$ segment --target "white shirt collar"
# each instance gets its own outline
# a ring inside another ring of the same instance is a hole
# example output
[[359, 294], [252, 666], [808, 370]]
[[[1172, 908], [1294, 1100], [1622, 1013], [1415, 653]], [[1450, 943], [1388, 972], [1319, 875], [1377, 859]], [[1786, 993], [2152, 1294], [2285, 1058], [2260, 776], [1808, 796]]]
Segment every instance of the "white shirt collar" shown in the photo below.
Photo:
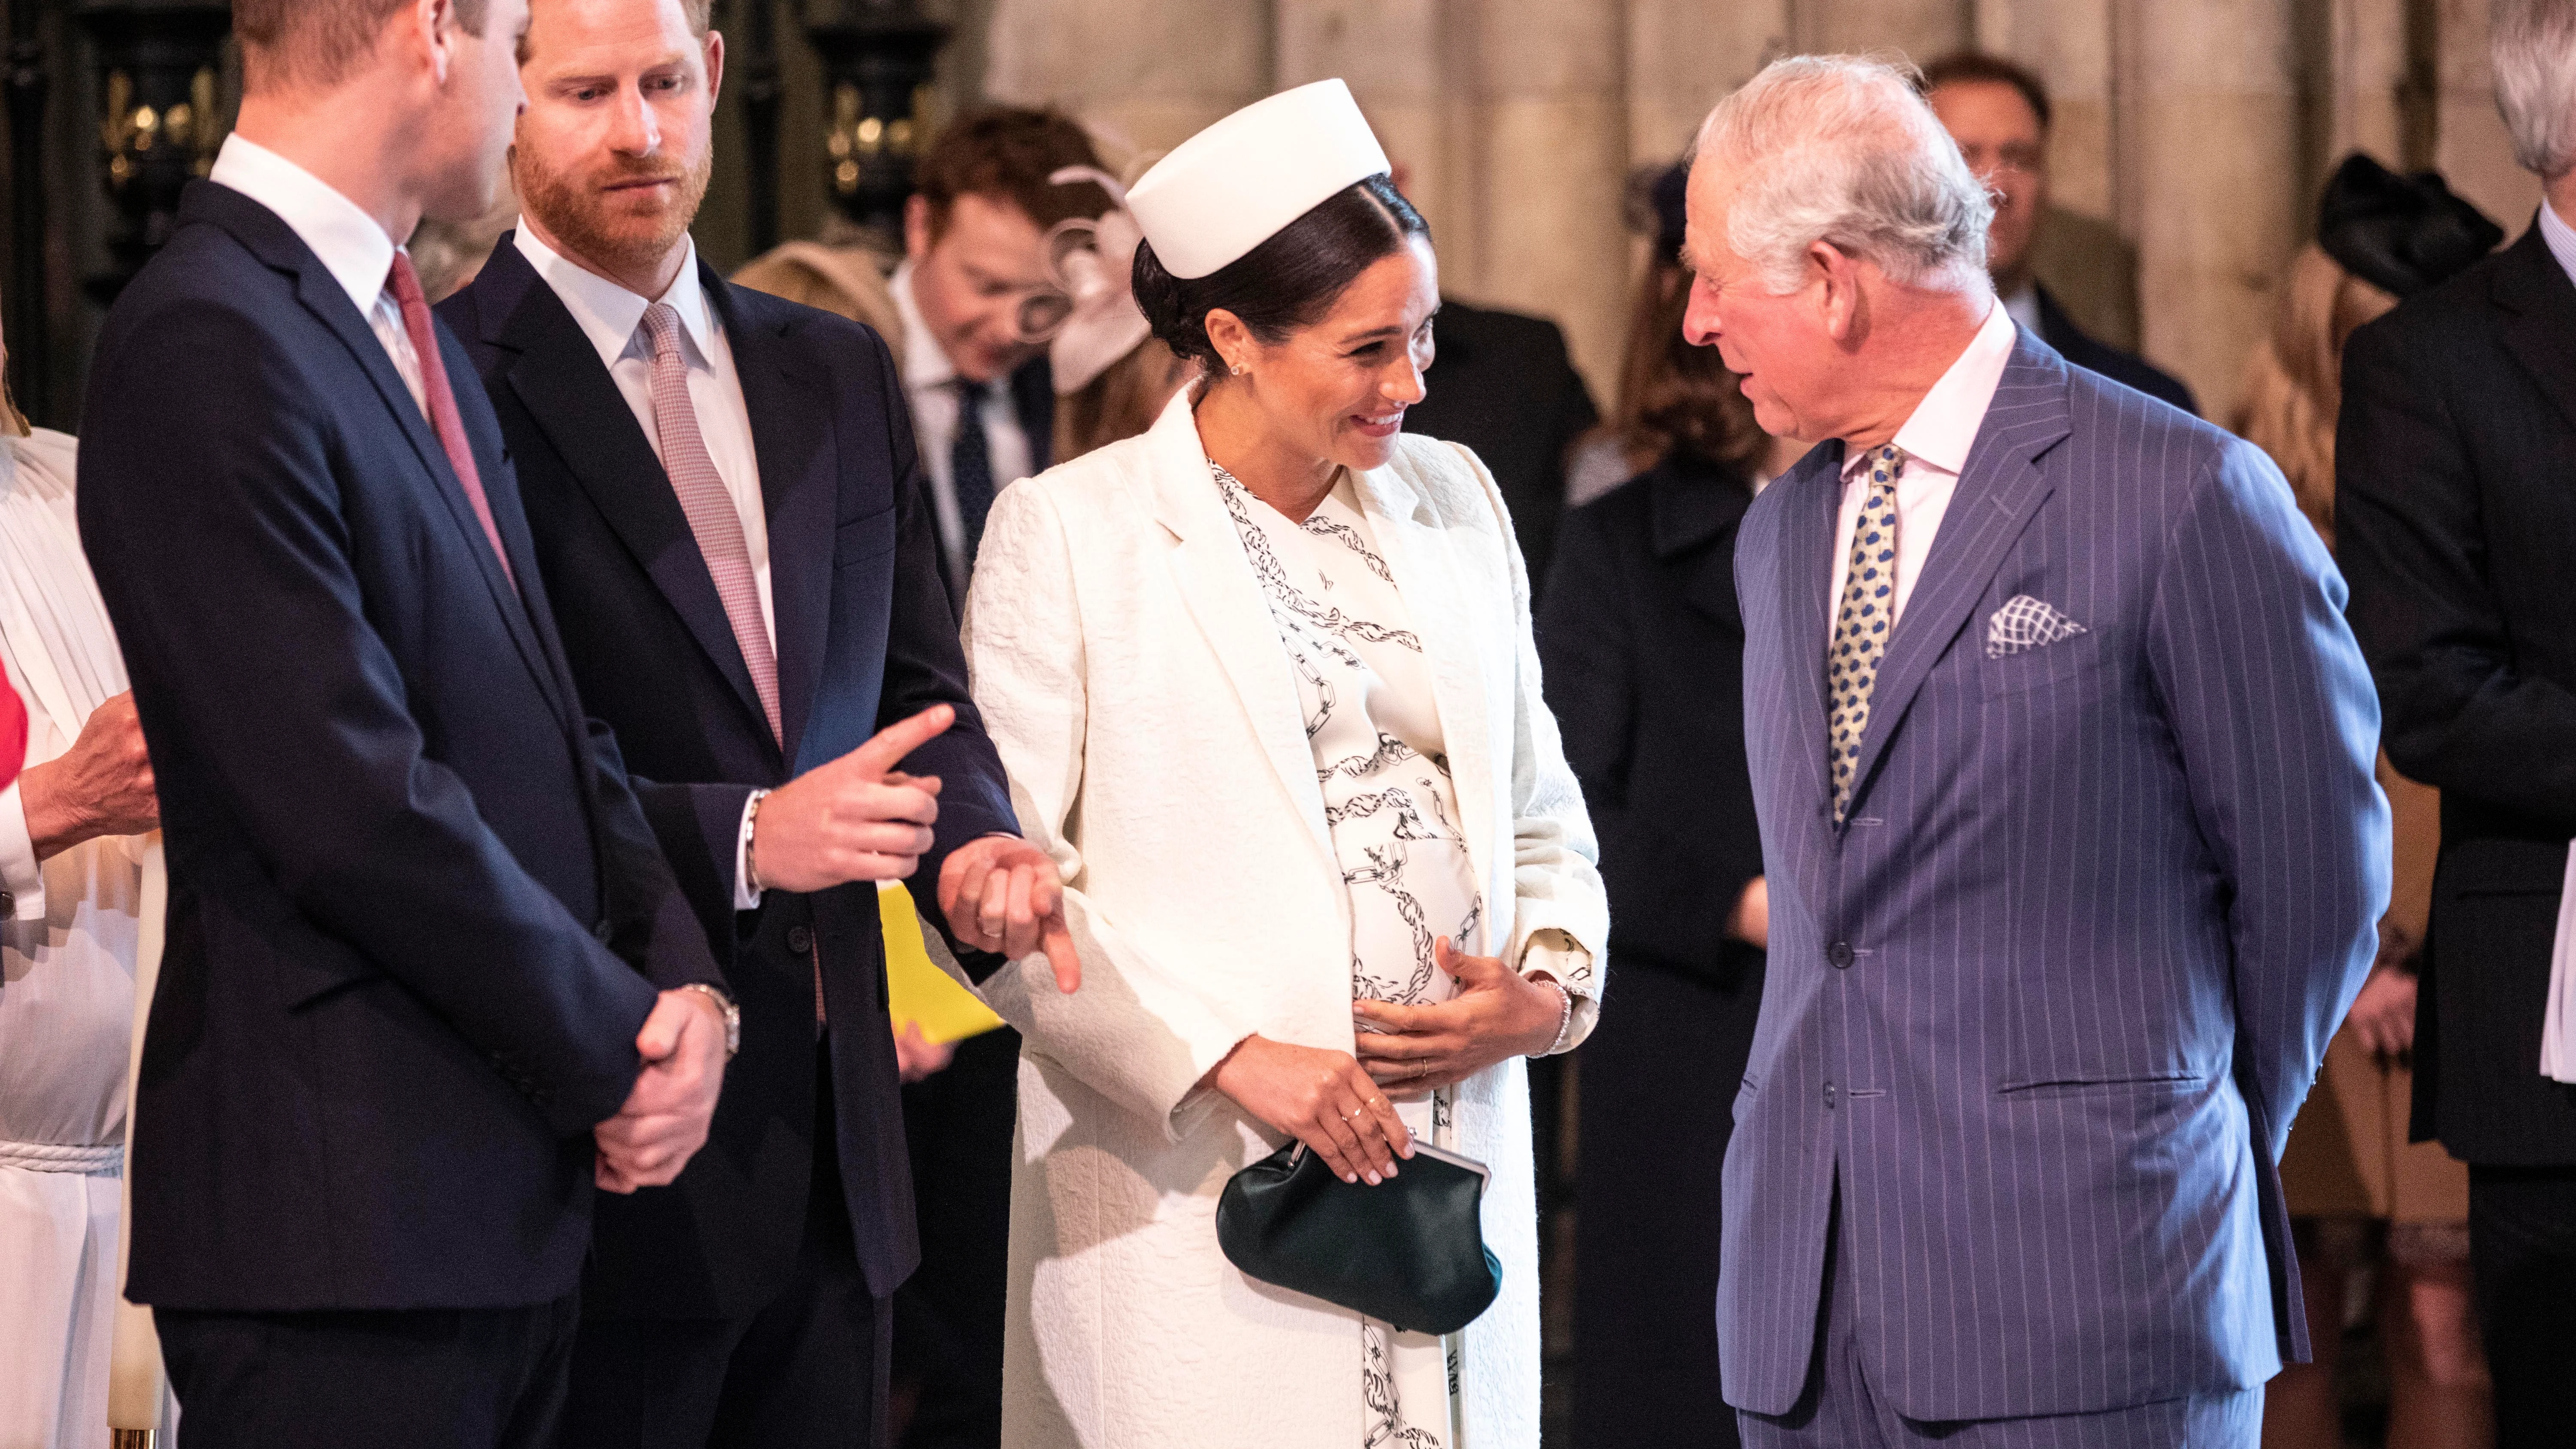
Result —
[[385, 290], [397, 244], [373, 216], [303, 167], [235, 132], [225, 138], [208, 178], [271, 209], [310, 248], [349, 297], [363, 318]]
[[2539, 209], [2539, 224], [2545, 243], [2572, 283], [2576, 283], [2576, 227], [2561, 217], [2545, 199]]
[[[1960, 475], [2012, 354], [2018, 330], [2006, 307], [1998, 299], [1966, 348], [1926, 394], [1891, 441], [1910, 458], [1955, 475]], [[1846, 473], [1866, 460], [1864, 453], [1846, 460]]]
[[913, 288], [914, 266], [909, 259], [899, 264], [888, 284], [905, 332], [904, 383], [909, 391], [920, 392], [945, 387], [957, 379], [956, 369], [922, 315]]
[[612, 367], [634, 344], [646, 310], [655, 300], [669, 304], [678, 315], [684, 340], [699, 364], [712, 365], [711, 315], [699, 276], [694, 237], [688, 238], [680, 270], [661, 297], [648, 299], [565, 258], [540, 239], [521, 219], [516, 231], [515, 247], [563, 302], [607, 367]]

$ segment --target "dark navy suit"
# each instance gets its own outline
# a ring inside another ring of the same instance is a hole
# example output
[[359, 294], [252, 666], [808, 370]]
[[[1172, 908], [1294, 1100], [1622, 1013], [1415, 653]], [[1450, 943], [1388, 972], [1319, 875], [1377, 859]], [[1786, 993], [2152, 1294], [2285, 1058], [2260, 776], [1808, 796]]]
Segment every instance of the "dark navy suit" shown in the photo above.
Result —
[[[811, 1215], [829, 1210], [833, 1254], [845, 1239], [869, 1299], [887, 1299], [919, 1261], [874, 885], [859, 883], [811, 894], [769, 891], [756, 912], [736, 912], [736, 852], [746, 798], [853, 750], [882, 726], [945, 702], [959, 721], [902, 766], [943, 780], [936, 840], [911, 888], [928, 902], [948, 851], [982, 834], [1017, 832], [1003, 772], [970, 700], [898, 379], [884, 343], [862, 325], [727, 283], [703, 265], [698, 278], [731, 352], [753, 433], [767, 524], [783, 744], [773, 734], [683, 508], [626, 399], [572, 314], [506, 235], [475, 282], [440, 309], [462, 336], [516, 455], [536, 550], [585, 700], [619, 731], [640, 795], [730, 977], [743, 1014], [743, 1040], [708, 1144], [671, 1189], [603, 1205], [583, 1308], [591, 1320], [577, 1362], [572, 1443], [707, 1442], [693, 1415], [721, 1413], [737, 1431], [758, 1411], [740, 1400], [687, 1404], [688, 1380], [750, 1355], [791, 1365], [800, 1350], [782, 1342], [742, 1343], [758, 1321], [795, 1313], [817, 1272]], [[820, 1392], [882, 1384], [885, 1336], [879, 1323], [853, 1351], [878, 1360], [836, 1365]], [[635, 1320], [730, 1322], [695, 1334], [703, 1351], [683, 1363], [671, 1337]], [[813, 986], [818, 958], [828, 1010], [827, 1056], [817, 1061]]]
[[[2253, 1390], [2307, 1346], [2275, 1164], [2328, 1041], [2368, 969], [2389, 884], [2387, 812], [2373, 781], [2377, 702], [2342, 612], [2344, 586], [2277, 471], [2251, 446], [2080, 368], [2027, 334], [2019, 339], [1877, 675], [1847, 826], [1834, 825], [1827, 782], [1824, 672], [1842, 446], [1822, 446], [1753, 503], [1736, 554], [1744, 613], [1747, 740], [1768, 871], [1771, 941], [1765, 995], [1727, 1157], [1718, 1322], [1727, 1401], [1758, 1416], [1812, 1413], [1820, 1303], [1832, 1287], [1862, 1375], [1880, 1404], [1911, 1422], [2090, 1414]], [[2018, 595], [2040, 600], [2085, 631], [2017, 652], [1991, 647], [1993, 616]]]
[[[516, 1361], [547, 1335], [471, 1317], [481, 1310], [569, 1303], [591, 1240], [593, 1125], [617, 1111], [640, 1069], [633, 1042], [661, 987], [722, 978], [635, 801], [607, 732], [587, 723], [553, 626], [501, 434], [452, 337], [437, 339], [518, 589], [505, 576], [430, 425], [349, 296], [279, 216], [234, 190], [195, 183], [170, 242], [125, 291], [107, 321], [87, 395], [79, 511], [84, 544], [125, 652], [158, 783], [171, 877], [167, 945], [142, 1057], [135, 1138], [131, 1296], [159, 1310], [193, 1444], [301, 1442], [293, 1418], [247, 1423], [253, 1403], [356, 1390], [338, 1373], [297, 1378], [342, 1338], [443, 1322], [426, 1340]], [[488, 1441], [503, 1427], [446, 1417], [475, 1395], [462, 1366], [437, 1413], [414, 1416], [389, 1368], [372, 1387], [380, 1413], [426, 1444]], [[173, 1315], [324, 1314], [225, 1334], [216, 1368]]]

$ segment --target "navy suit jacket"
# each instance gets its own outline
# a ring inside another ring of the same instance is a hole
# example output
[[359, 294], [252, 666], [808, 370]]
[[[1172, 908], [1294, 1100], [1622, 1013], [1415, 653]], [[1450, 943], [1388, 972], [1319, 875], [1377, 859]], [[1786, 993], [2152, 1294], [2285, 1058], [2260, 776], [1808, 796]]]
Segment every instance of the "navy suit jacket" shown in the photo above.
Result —
[[167, 944], [142, 1055], [135, 1138], [131, 1296], [159, 1307], [248, 1311], [499, 1306], [551, 1301], [574, 1291], [591, 1229], [593, 1125], [618, 1110], [640, 1068], [633, 1042], [661, 987], [722, 979], [630, 791], [611, 739], [586, 721], [554, 630], [500, 432], [452, 337], [437, 339], [519, 590], [512, 587], [423, 413], [348, 295], [281, 218], [233, 190], [202, 181], [189, 187], [172, 240], [122, 294], [105, 325], [88, 393], [78, 505], [83, 541], [126, 657], [157, 779], [171, 875]]
[[2079, 327], [2044, 286], [2036, 289], [2041, 338], [2067, 361], [2090, 370], [2170, 404], [2186, 412], [2197, 414], [2196, 398], [2184, 383], [2140, 357], [2093, 338]]
[[970, 699], [898, 378], [882, 340], [860, 324], [727, 283], [702, 263], [700, 280], [731, 349], [750, 419], [766, 513], [784, 746], [773, 736], [686, 515], [632, 410], [571, 313], [505, 235], [474, 284], [441, 306], [484, 381], [517, 461], [536, 550], [585, 700], [616, 729], [649, 814], [731, 979], [743, 1014], [743, 1037], [708, 1144], [672, 1187], [602, 1204], [584, 1311], [615, 1315], [738, 1316], [771, 1299], [793, 1269], [807, 1214], [816, 1088], [812, 982], [819, 958], [829, 1019], [837, 1153], [861, 1264], [877, 1294], [891, 1293], [919, 1260], [874, 886], [860, 883], [812, 894], [768, 891], [757, 913], [735, 912], [737, 844], [746, 797], [848, 753], [885, 724], [947, 702], [959, 721], [902, 766], [943, 780], [936, 840], [911, 888], [927, 904], [948, 851], [984, 833], [1017, 833], [1004, 774]]
[[[1746, 629], [1746, 729], [1768, 874], [1771, 939], [1765, 995], [1726, 1162], [1719, 1323], [1727, 1401], [1758, 1413], [1788, 1411], [1806, 1379], [1836, 1183], [1861, 1350], [1871, 1382], [1903, 1416], [1933, 1421], [2084, 1412], [2259, 1385], [2307, 1343], [2275, 1164], [2330, 1037], [2369, 967], [2390, 883], [2388, 815], [2372, 778], [2378, 713], [2332, 565], [2275, 468], [2252, 446], [2081, 369], [2026, 334], [2019, 339], [1878, 674], [1847, 825], [1832, 823], [1826, 768], [1825, 666], [1842, 447], [1822, 446], [1755, 500], [1736, 554]], [[2020, 653], [1990, 648], [1990, 619], [2024, 594], [2052, 606], [2084, 631]]]
[[2344, 400], [2337, 442], [2337, 549], [2353, 583], [2352, 624], [2368, 651], [2387, 715], [2386, 750], [2399, 771], [2442, 790], [2442, 837], [2415, 1038], [2414, 1130], [2472, 1164], [2576, 1165], [2576, 1089], [2538, 1074], [2539, 1051], [2569, 839], [2576, 831], [2576, 603], [2568, 589], [2568, 550], [2576, 532], [2576, 289], [2535, 226], [2520, 241], [2354, 333], [2343, 357]]

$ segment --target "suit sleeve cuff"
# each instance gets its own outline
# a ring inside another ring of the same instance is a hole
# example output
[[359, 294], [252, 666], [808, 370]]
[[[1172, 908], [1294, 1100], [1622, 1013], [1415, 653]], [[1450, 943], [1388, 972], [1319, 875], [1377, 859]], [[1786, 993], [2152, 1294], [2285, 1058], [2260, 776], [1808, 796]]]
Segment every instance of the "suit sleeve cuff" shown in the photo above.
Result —
[[0, 793], [0, 893], [0, 918], [26, 921], [42, 919], [46, 913], [44, 882], [26, 818], [20, 783], [13, 783]]
[[757, 910], [761, 904], [764, 892], [755, 886], [750, 864], [750, 852], [757, 806], [771, 792], [767, 790], [754, 790], [747, 796], [737, 834], [734, 867], [734, 906], [737, 911]]

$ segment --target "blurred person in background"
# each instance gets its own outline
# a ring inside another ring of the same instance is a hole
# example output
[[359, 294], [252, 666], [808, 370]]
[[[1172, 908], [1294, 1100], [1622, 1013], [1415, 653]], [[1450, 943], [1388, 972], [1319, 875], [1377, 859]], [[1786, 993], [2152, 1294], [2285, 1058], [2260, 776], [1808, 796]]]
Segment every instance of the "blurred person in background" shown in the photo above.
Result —
[[1607, 446], [1638, 462], [1632, 480], [1566, 515], [1537, 622], [1545, 688], [1598, 833], [1623, 990], [1582, 1053], [1578, 1087], [1573, 1388], [1577, 1446], [1736, 1445], [1735, 1419], [1722, 1400], [1714, 1316], [1720, 1238], [1710, 1217], [1762, 991], [1767, 917], [1761, 845], [1743, 739], [1742, 628], [1734, 581], [1736, 527], [1759, 485], [1797, 451], [1766, 436], [1715, 349], [1692, 346], [1681, 334], [1691, 279], [1680, 263], [1686, 167], [1675, 165], [1656, 179], [1657, 241], [1638, 289]]
[[1077, 121], [1056, 111], [995, 106], [958, 116], [937, 134], [917, 165], [917, 192], [905, 203], [905, 257], [888, 284], [901, 323], [903, 378], [941, 538], [943, 565], [953, 607], [961, 610], [988, 513], [998, 489], [1052, 464], [1056, 394], [1046, 349], [1028, 338], [1023, 313], [1028, 304], [1061, 299], [1048, 270], [1044, 237], [1060, 220], [1097, 217], [1110, 208], [1109, 196], [1095, 184], [1059, 185], [1053, 178], [1066, 167], [1101, 168], [1093, 142]]
[[2068, 360], [2190, 412], [2198, 410], [2187, 386], [2142, 358], [2090, 337], [2033, 273], [2041, 224], [2050, 213], [2047, 153], [2052, 108], [2045, 86], [2032, 72], [2010, 61], [1976, 52], [1958, 52], [1933, 61], [1921, 74], [1927, 99], [1995, 200], [1995, 217], [1988, 239], [1988, 265], [1998, 294], [2017, 325], [2047, 342]]
[[2366, 650], [2385, 712], [2384, 750], [2397, 770], [2442, 791], [2442, 834], [2414, 1032], [2414, 1136], [2431, 1136], [2469, 1166], [2468, 1212], [2473, 1289], [2493, 1384], [2498, 1445], [2565, 1446], [2576, 1422], [2576, 1056], [2576, 921], [2569, 918], [2568, 839], [2576, 834], [2576, 596], [2567, 587], [2576, 526], [2567, 501], [2576, 444], [2576, 0], [2495, 0], [2489, 33], [2497, 102], [2519, 162], [2542, 179], [2545, 199], [2522, 239], [2355, 331], [2344, 353], [2336, 460], [2335, 541], [2352, 593], [2350, 619]]
[[[2337, 1376], [2347, 1302], [2358, 1274], [2376, 1272], [2376, 1312], [2390, 1379], [2389, 1449], [2477, 1449], [2493, 1436], [2485, 1368], [2472, 1316], [2468, 1256], [2468, 1170], [2436, 1144], [2406, 1141], [2417, 986], [2440, 838], [2439, 794], [2396, 774], [2383, 753], [2377, 771], [2394, 817], [2394, 881], [2375, 964], [2325, 1059], [2320, 1085], [2297, 1118], [2281, 1165], [2316, 1359], [2287, 1367], [2267, 1388], [2264, 1443], [2272, 1449], [2339, 1449], [2344, 1439]], [[2402, 179], [2362, 154], [2345, 160], [2324, 193], [2317, 237], [2294, 258], [2270, 337], [2252, 358], [2233, 429], [2271, 455], [2329, 548], [2334, 542], [2335, 421], [2340, 405], [2342, 348], [2354, 330], [2486, 255], [2503, 233], [2431, 174]]]

